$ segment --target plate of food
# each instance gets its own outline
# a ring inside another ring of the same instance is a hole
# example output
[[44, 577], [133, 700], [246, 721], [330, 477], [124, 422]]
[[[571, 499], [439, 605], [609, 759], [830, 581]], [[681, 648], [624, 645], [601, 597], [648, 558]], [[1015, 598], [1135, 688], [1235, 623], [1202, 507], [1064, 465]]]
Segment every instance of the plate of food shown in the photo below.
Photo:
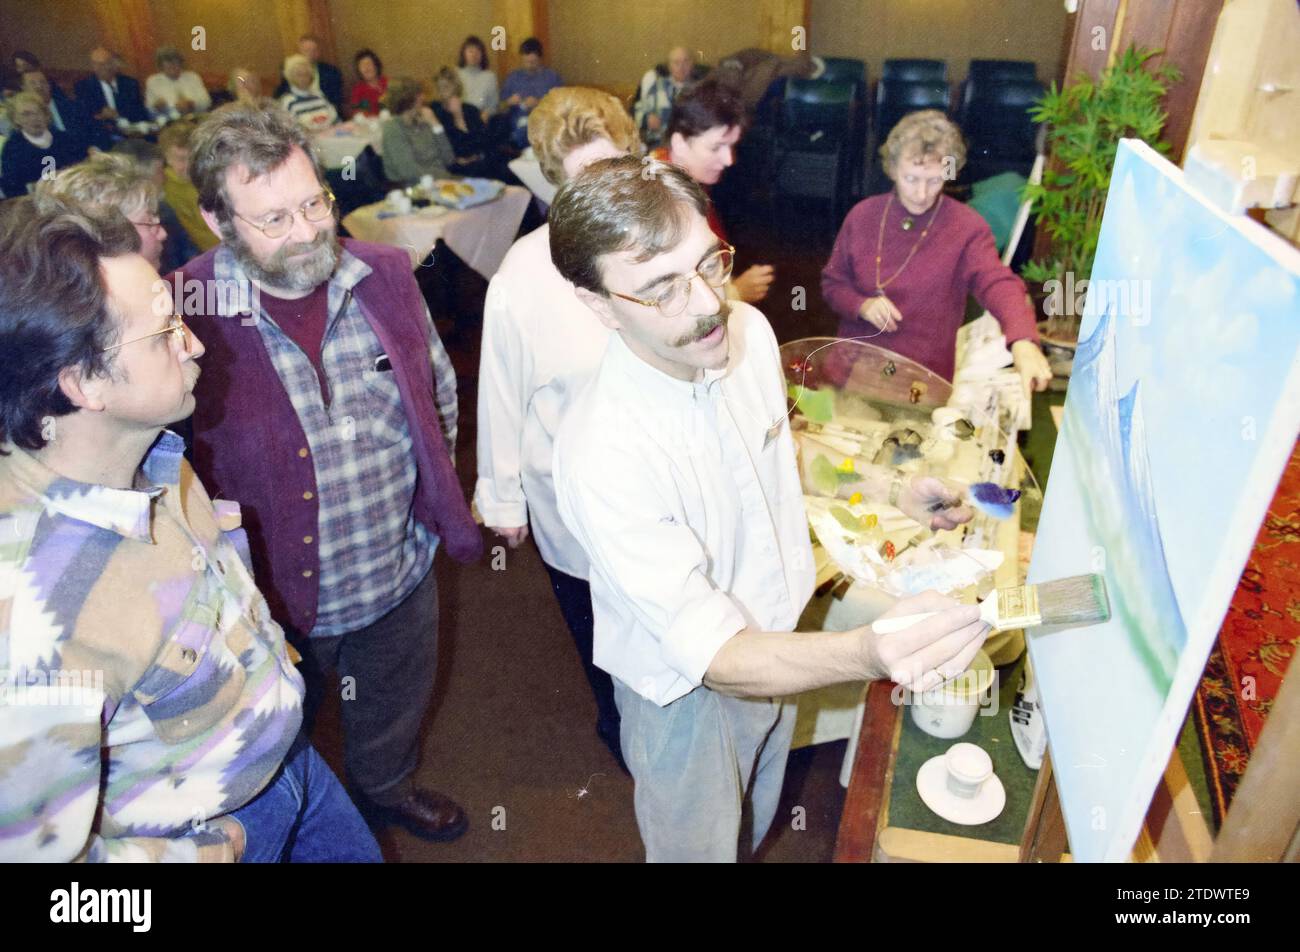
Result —
[[503, 183], [494, 180], [479, 178], [454, 179], [436, 180], [427, 193], [429, 198], [435, 203], [456, 209], [467, 209], [496, 199], [504, 189]]

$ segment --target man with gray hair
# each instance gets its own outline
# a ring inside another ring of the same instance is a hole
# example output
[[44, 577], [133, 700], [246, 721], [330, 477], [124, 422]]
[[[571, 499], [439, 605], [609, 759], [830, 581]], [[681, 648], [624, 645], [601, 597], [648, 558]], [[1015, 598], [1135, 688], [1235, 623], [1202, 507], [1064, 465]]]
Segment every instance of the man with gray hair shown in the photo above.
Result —
[[669, 51], [666, 63], [657, 65], [645, 73], [640, 81], [638, 96], [634, 105], [634, 118], [643, 141], [650, 147], [658, 146], [664, 141], [674, 100], [687, 83], [702, 76], [708, 70], [693, 63], [691, 52], [685, 46], [675, 46]]
[[160, 72], [151, 75], [146, 81], [145, 98], [149, 108], [155, 118], [162, 122], [173, 121], [189, 114], [206, 112], [211, 106], [211, 98], [200, 76], [194, 71], [185, 69], [184, 58], [175, 47], [165, 46], [158, 48], [155, 59]]
[[[309, 714], [324, 692], [323, 669], [334, 668], [341, 677], [346, 772], [372, 818], [392, 820], [431, 840], [454, 840], [469, 823], [453, 799], [415, 784], [421, 723], [431, 701], [437, 661], [437, 587], [432, 565], [440, 544], [461, 562], [477, 559], [483, 547], [452, 464], [457, 428], [456, 377], [417, 286], [405, 250], [338, 237], [333, 199], [304, 132], [287, 112], [266, 100], [225, 105], [202, 122], [192, 136], [189, 171], [205, 222], [223, 241], [173, 275], [179, 304], [209, 347], [209, 368], [201, 380], [193, 426], [195, 468], [214, 493], [240, 502], [248, 516], [254, 565], [272, 611], [305, 656]], [[252, 290], [252, 294], [190, 294], [213, 285]]]
[[629, 157], [594, 162], [559, 190], [550, 212], [550, 245], [555, 267], [602, 323], [613, 332], [594, 380], [570, 406], [555, 445], [553, 470], [560, 515], [588, 556], [595, 621], [595, 663], [612, 674], [621, 720], [622, 750], [635, 782], [634, 807], [649, 861], [736, 861], [743, 817], [752, 820], [750, 847], [758, 848], [776, 813], [793, 726], [793, 710], [783, 697], [832, 683], [887, 678], [924, 690], [965, 669], [989, 631], [974, 606], [962, 606], [933, 592], [901, 600], [885, 614], [938, 613], [886, 638], [865, 627], [843, 632], [792, 632], [813, 589], [814, 569], [777, 342], [763, 314], [723, 292], [735, 252], [709, 229], [704, 191], [684, 171], [665, 163]]
[[121, 63], [119, 55], [102, 46], [90, 51], [90, 61], [93, 75], [79, 80], [74, 87], [75, 98], [95, 120], [114, 130], [135, 123], [148, 123], [150, 118], [145, 106], [139, 82], [132, 77], [121, 73]]

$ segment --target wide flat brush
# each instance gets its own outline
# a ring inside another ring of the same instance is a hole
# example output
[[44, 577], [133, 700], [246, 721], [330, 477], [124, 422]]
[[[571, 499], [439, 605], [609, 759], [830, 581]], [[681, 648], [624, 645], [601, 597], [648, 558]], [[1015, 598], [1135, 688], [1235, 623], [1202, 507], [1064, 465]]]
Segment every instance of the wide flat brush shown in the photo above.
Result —
[[[996, 631], [1002, 631], [1048, 625], [1077, 627], [1105, 622], [1110, 619], [1110, 608], [1104, 578], [1098, 574], [1086, 574], [1046, 582], [998, 589], [981, 602], [980, 617]], [[903, 630], [937, 613], [919, 613], [910, 615], [877, 620], [870, 625], [877, 634], [886, 634]]]

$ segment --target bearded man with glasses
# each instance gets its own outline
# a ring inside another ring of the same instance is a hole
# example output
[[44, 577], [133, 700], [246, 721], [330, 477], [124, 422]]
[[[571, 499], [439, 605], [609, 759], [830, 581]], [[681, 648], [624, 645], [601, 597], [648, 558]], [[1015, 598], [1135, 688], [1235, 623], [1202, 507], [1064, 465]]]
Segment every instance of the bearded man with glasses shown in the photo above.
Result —
[[595, 622], [595, 663], [612, 675], [621, 721], [622, 750], [635, 783], [634, 805], [648, 861], [736, 861], [744, 817], [750, 821], [745, 854], [758, 847], [776, 815], [795, 713], [785, 696], [828, 684], [886, 678], [920, 688], [964, 670], [988, 632], [977, 611], [932, 592], [899, 601], [886, 615], [928, 612], [937, 614], [883, 639], [866, 626], [846, 632], [792, 632], [813, 589], [814, 569], [777, 344], [769, 323], [754, 306], [725, 297], [732, 252], [707, 225], [708, 198], [684, 169], [629, 156], [594, 162], [560, 189], [550, 211], [550, 247], [556, 268], [601, 323], [613, 332], [595, 378], [570, 406], [555, 443], [553, 472], [560, 516], [588, 557]]
[[[437, 658], [437, 589], [432, 564], [440, 543], [460, 562], [478, 558], [482, 544], [453, 468], [458, 410], [455, 375], [402, 249], [338, 238], [333, 200], [305, 133], [288, 112], [264, 100], [226, 105], [202, 121], [192, 138], [190, 171], [204, 219], [223, 242], [181, 269], [182, 313], [209, 346], [209, 369], [200, 386], [193, 427], [195, 468], [215, 494], [239, 500], [247, 515], [254, 566], [271, 608], [305, 658], [308, 723], [325, 689], [325, 671], [335, 669], [343, 686], [341, 708], [348, 779], [371, 821], [393, 821], [430, 840], [452, 840], [467, 829], [466, 813], [450, 797], [415, 784], [421, 722], [430, 705]], [[188, 294], [194, 281], [242, 289], [251, 283], [253, 294]]]

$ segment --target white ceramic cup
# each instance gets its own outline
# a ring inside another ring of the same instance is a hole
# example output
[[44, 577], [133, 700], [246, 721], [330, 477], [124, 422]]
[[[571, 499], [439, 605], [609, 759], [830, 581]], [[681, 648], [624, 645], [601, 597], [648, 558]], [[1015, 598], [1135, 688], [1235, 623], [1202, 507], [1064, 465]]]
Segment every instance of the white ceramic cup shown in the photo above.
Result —
[[973, 799], [978, 796], [984, 784], [993, 773], [991, 758], [980, 746], [968, 743], [958, 743], [949, 748], [944, 757], [944, 763], [947, 770], [947, 788], [953, 795], [965, 799]]
[[394, 189], [389, 192], [387, 196], [387, 203], [391, 209], [401, 214], [409, 213], [413, 208], [411, 200], [402, 189]]

